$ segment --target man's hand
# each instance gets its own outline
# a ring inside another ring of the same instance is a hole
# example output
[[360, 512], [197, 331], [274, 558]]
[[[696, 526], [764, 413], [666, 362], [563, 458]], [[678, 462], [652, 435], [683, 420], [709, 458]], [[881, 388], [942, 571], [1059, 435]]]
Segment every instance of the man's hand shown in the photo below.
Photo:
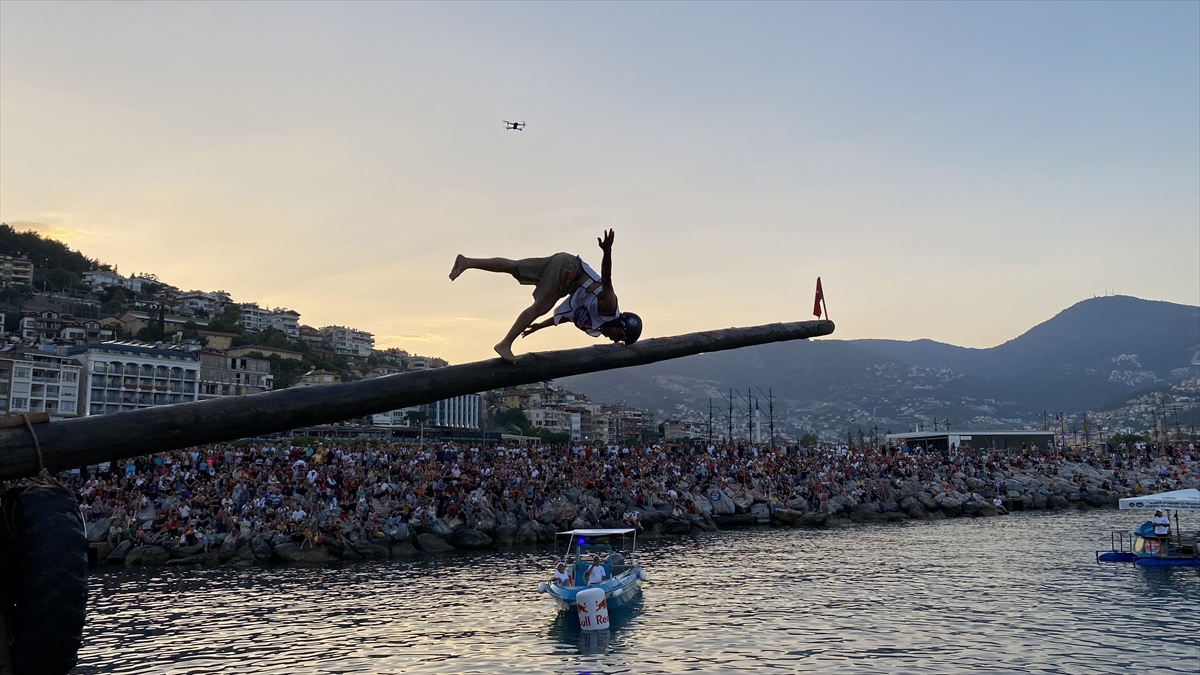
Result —
[[521, 337], [523, 338], [535, 332], [552, 324], [552, 319], [550, 319], [545, 321], [532, 324], [521, 333]]
[[615, 232], [611, 230], [606, 230], [603, 238], [598, 238], [598, 244], [601, 249], [605, 251], [610, 251], [614, 240]]

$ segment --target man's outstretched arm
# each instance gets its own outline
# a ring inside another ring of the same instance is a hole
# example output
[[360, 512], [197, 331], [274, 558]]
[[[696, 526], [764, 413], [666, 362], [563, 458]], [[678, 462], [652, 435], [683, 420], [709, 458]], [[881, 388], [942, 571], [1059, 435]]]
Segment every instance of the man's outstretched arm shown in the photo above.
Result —
[[556, 325], [554, 317], [553, 316], [543, 321], [534, 323], [524, 330], [521, 334], [522, 338], [544, 328]]
[[601, 275], [602, 289], [598, 297], [598, 309], [605, 314], [611, 314], [615, 312], [617, 307], [617, 297], [612, 286], [612, 261], [611, 251], [615, 235], [615, 230], [606, 230], [603, 238], [598, 238], [598, 243], [603, 252]]

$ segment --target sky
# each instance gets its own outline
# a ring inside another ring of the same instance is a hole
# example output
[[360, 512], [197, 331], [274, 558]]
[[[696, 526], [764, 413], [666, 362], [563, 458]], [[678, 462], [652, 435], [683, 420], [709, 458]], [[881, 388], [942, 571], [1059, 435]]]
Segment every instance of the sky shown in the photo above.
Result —
[[[1002, 343], [1082, 299], [1112, 293], [1200, 305], [1200, 3], [422, 3], [6, 2], [0, 3], [0, 221], [56, 237], [125, 273], [150, 272], [184, 290], [226, 290], [238, 301], [295, 309], [310, 326], [342, 324], [373, 332], [379, 345], [461, 362], [485, 358], [532, 297], [510, 277], [470, 270], [453, 284], [446, 278], [456, 254], [521, 258], [570, 251], [599, 268], [597, 235], [615, 229], [613, 285], [623, 309], [642, 315], [646, 337], [811, 318], [815, 277], [821, 276], [838, 338], [927, 338], [975, 348]], [[594, 340], [566, 325], [517, 342], [516, 352], [583, 346]], [[503, 120], [526, 121], [525, 131], [505, 131]]]

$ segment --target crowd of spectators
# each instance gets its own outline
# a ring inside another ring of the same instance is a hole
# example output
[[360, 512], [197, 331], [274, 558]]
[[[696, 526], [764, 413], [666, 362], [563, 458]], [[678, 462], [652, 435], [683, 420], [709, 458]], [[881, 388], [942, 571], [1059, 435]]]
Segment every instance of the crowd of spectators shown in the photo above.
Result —
[[1194, 445], [1059, 449], [1025, 448], [1002, 453], [977, 450], [840, 446], [767, 448], [745, 445], [690, 447], [663, 445], [591, 447], [473, 447], [457, 445], [376, 444], [314, 445], [253, 444], [204, 446], [72, 471], [63, 478], [76, 492], [85, 521], [110, 520], [109, 542], [212, 546], [220, 539], [258, 534], [289, 537], [303, 548], [331, 539], [357, 541], [381, 535], [389, 525], [404, 523], [415, 529], [439, 519], [482, 530], [494, 529], [499, 511], [513, 514], [518, 520], [537, 520], [548, 503], [568, 498], [576, 506], [575, 517], [590, 525], [620, 521], [641, 528], [640, 510], [654, 506], [680, 517], [703, 510], [696, 505], [718, 489], [746, 500], [817, 512], [833, 497], [850, 496], [858, 502], [895, 499], [913, 491], [981, 490], [1007, 498], [1013, 472], [1055, 477], [1063, 466], [1091, 466], [1092, 472], [1069, 471], [1080, 490], [1101, 489], [1124, 496], [1195, 486], [1199, 469]]

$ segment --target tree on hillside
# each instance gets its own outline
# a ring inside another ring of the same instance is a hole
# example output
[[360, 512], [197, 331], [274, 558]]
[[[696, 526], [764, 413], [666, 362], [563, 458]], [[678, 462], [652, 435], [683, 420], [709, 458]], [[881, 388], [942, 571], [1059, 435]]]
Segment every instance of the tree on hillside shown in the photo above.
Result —
[[210, 321], [208, 329], [213, 331], [242, 334], [243, 330], [240, 323], [241, 311], [241, 305], [231, 303], [224, 306], [222, 312], [218, 314]]
[[0, 255], [25, 256], [33, 263], [35, 270], [61, 270], [80, 276], [85, 272], [97, 267], [99, 263], [70, 248], [61, 242], [46, 238], [33, 231], [18, 232], [8, 224], [0, 223]]

